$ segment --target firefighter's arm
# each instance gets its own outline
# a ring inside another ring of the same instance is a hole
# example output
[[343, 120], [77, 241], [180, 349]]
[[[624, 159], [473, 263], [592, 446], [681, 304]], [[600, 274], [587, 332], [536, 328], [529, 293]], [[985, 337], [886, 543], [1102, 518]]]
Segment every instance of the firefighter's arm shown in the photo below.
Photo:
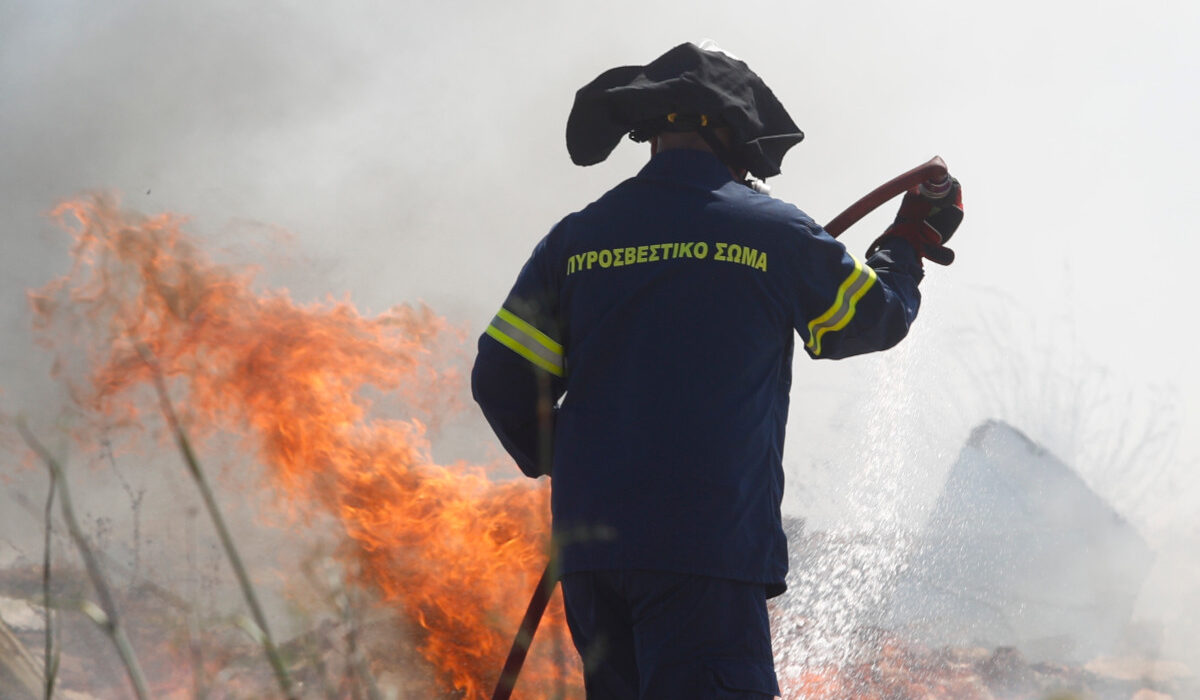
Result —
[[478, 353], [472, 373], [472, 393], [496, 435], [523, 473], [531, 477], [549, 474], [551, 469], [554, 408], [565, 389], [565, 351], [557, 317], [557, 286], [544, 239], [522, 270], [510, 294], [479, 339]]
[[810, 239], [806, 259], [806, 273], [801, 291], [801, 311], [797, 326], [810, 356], [817, 359], [837, 359], [891, 348], [906, 336], [919, 308], [921, 296], [917, 286], [924, 275], [920, 260], [912, 245], [900, 238], [885, 238], [865, 261], [850, 255], [843, 245], [819, 229]]
[[557, 380], [546, 371], [530, 365], [525, 359], [485, 331], [479, 341], [479, 350], [472, 372], [472, 394], [502, 445], [525, 475], [533, 477], [549, 474], [551, 465], [554, 406]]

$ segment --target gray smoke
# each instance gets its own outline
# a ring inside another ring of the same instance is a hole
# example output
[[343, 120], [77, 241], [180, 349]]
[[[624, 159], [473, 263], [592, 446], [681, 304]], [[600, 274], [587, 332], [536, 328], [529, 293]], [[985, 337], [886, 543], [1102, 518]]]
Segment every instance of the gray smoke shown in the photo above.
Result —
[[[893, 353], [841, 363], [798, 362], [789, 437], [787, 510], [816, 526], [917, 528], [936, 501], [944, 476], [973, 426], [992, 417], [1005, 420], [1059, 456], [1138, 529], [1157, 556], [1136, 614], [1165, 624], [1163, 653], [1199, 657], [1200, 507], [1200, 375], [1191, 357], [1191, 283], [1185, 265], [1197, 249], [1193, 231], [1200, 203], [1190, 192], [1200, 106], [1195, 94], [1197, 7], [1183, 2], [1135, 17], [1098, 8], [1082, 16], [1071, 3], [1020, 2], [984, 9], [941, 1], [921, 10], [877, 0], [865, 4], [725, 3], [605, 3], [585, 8], [554, 2], [297, 5], [280, 1], [179, 3], [0, 0], [0, 407], [6, 416], [24, 411], [39, 428], [57, 425], [65, 397], [48, 375], [50, 359], [31, 342], [25, 292], [68, 270], [68, 240], [44, 215], [58, 200], [92, 189], [117, 191], [134, 210], [183, 213], [220, 258], [263, 265], [263, 286], [285, 287], [303, 301], [347, 294], [367, 312], [422, 299], [474, 337], [494, 311], [534, 243], [564, 213], [579, 208], [640, 166], [645, 149], [623, 143], [606, 164], [579, 170], [568, 161], [561, 137], [574, 90], [608, 67], [649, 60], [677, 42], [711, 36], [762, 74], [808, 135], [771, 186], [823, 222], [878, 183], [940, 152], [965, 182], [968, 210], [954, 268], [929, 270], [925, 306], [911, 338]], [[481, 420], [468, 411], [435, 448], [438, 454], [490, 462], [498, 453]], [[6, 489], [40, 500], [40, 472], [5, 466]], [[859, 252], [891, 216], [890, 205], [846, 234], [849, 247]], [[0, 537], [20, 540], [30, 523], [8, 502], [0, 510]], [[98, 490], [97, 518], [126, 512], [121, 486]]]

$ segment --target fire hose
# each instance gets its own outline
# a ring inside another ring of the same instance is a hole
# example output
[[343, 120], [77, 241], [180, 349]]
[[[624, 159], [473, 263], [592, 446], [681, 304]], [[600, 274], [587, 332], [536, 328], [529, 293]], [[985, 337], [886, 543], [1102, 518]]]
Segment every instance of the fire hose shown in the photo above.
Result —
[[950, 185], [947, 166], [940, 157], [936, 156], [927, 162], [893, 178], [861, 198], [825, 225], [824, 229], [835, 238], [872, 211], [890, 199], [915, 187], [923, 185], [932, 197], [943, 196], [949, 191]]
[[[836, 238], [868, 214], [889, 200], [915, 187], [922, 186], [929, 196], [936, 198], [949, 192], [950, 180], [945, 162], [936, 156], [926, 162], [889, 180], [855, 202], [824, 226], [825, 231]], [[557, 583], [556, 561], [551, 557], [533, 593], [521, 622], [491, 700], [509, 700], [537, 629]]]

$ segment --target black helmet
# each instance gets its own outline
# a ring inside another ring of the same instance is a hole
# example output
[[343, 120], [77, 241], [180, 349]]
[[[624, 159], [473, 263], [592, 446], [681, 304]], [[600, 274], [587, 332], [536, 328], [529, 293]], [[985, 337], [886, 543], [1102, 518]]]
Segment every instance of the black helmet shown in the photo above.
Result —
[[732, 131], [732, 141], [724, 154], [733, 166], [744, 168], [761, 180], [779, 174], [781, 161], [788, 149], [803, 139], [803, 135], [769, 88], [745, 63], [723, 52], [686, 43], [677, 46], [645, 66], [625, 66], [608, 70], [578, 91], [567, 123], [567, 146], [574, 164], [591, 165], [605, 160], [626, 133], [636, 140], [645, 140], [665, 130], [698, 130], [712, 144], [711, 128], [726, 126]]

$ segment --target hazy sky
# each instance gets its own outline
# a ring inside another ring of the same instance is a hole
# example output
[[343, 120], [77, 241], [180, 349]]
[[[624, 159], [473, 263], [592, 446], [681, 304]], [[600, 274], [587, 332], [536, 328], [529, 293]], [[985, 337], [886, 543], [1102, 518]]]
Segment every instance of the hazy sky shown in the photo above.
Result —
[[[797, 360], [788, 452], [790, 510], [831, 518], [888, 506], [898, 512], [927, 500], [971, 428], [988, 417], [1004, 418], [1072, 463], [1155, 540], [1200, 536], [1200, 370], [1195, 363], [1190, 258], [1200, 251], [1193, 229], [1200, 215], [1191, 172], [1198, 157], [1200, 4], [1193, 2], [839, 2], [377, 3], [217, 2], [179, 3], [0, 0], [0, 324], [0, 398], [9, 412], [45, 394], [44, 361], [29, 348], [25, 291], [66, 270], [66, 240], [43, 215], [58, 200], [92, 188], [121, 192], [128, 207], [190, 215], [194, 231], [268, 268], [264, 280], [306, 301], [347, 292], [366, 311], [421, 299], [475, 335], [487, 324], [533, 245], [563, 214], [583, 206], [641, 165], [646, 149], [627, 142], [604, 164], [584, 169], [571, 165], [562, 138], [574, 91], [607, 67], [647, 62], [677, 43], [709, 37], [747, 61], [771, 86], [809, 137], [790, 153], [772, 190], [822, 221], [889, 177], [940, 153], [964, 183], [967, 217], [956, 239], [958, 263], [928, 270], [923, 311], [910, 339], [894, 353], [837, 364]], [[843, 237], [860, 253], [895, 211], [891, 204]], [[293, 236], [279, 263], [260, 252], [279, 230]], [[1165, 435], [1136, 450], [1153, 427]]]

